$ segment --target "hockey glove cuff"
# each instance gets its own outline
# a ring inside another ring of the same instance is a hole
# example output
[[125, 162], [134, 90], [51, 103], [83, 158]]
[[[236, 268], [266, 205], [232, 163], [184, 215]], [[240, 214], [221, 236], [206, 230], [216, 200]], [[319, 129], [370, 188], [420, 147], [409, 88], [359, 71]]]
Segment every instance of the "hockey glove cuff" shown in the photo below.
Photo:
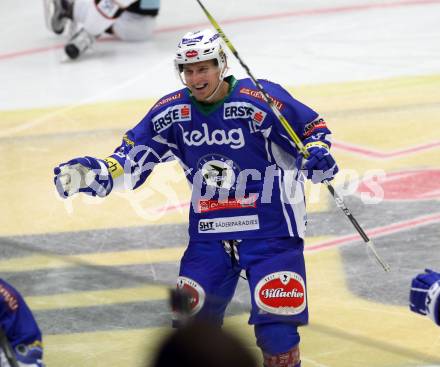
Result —
[[418, 274], [412, 281], [410, 293], [410, 307], [411, 311], [424, 315], [426, 315], [433, 320], [436, 324], [440, 326], [440, 274], [429, 269], [425, 269], [425, 273]]
[[46, 367], [42, 361], [43, 354], [43, 350], [40, 342], [36, 342], [30, 345], [22, 344], [17, 345], [14, 349], [19, 367]]
[[297, 167], [302, 170], [306, 177], [312, 180], [313, 183], [319, 183], [325, 180], [332, 180], [339, 170], [338, 166], [329, 151], [329, 146], [322, 142], [319, 141], [306, 144], [305, 147], [310, 155], [306, 160], [301, 155], [297, 159]]

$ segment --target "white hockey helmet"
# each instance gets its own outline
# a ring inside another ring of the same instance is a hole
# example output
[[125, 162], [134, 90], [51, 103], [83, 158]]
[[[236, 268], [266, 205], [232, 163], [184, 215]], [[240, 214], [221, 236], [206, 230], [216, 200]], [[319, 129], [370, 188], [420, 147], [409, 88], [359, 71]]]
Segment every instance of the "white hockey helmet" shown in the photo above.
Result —
[[174, 61], [176, 70], [180, 77], [183, 70], [183, 65], [202, 61], [215, 59], [221, 71], [219, 78], [222, 81], [227, 70], [227, 64], [226, 55], [223, 49], [219, 34], [209, 29], [199, 31], [186, 33], [181, 40], [178, 45]]

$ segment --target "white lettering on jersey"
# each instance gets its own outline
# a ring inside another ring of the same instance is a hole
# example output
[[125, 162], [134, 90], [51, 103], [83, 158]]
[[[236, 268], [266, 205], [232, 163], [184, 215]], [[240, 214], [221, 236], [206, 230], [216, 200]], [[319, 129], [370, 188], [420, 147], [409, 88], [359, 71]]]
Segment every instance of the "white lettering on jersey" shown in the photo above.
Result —
[[203, 219], [199, 220], [198, 233], [216, 233], [231, 232], [246, 231], [255, 230], [259, 229], [259, 220], [258, 215], [249, 215], [247, 216], [242, 216], [228, 217], [207, 219]]
[[152, 118], [153, 127], [155, 132], [158, 133], [164, 130], [168, 127], [175, 122], [187, 121], [191, 120], [191, 104], [180, 104], [178, 105], [170, 106], [159, 114]]
[[267, 114], [267, 113], [250, 103], [244, 102], [232, 102], [230, 103], [224, 103], [224, 110], [223, 117], [226, 121], [226, 119], [236, 119], [238, 118], [249, 119], [249, 118], [256, 122], [259, 126], [262, 124]]
[[241, 128], [231, 129], [227, 131], [218, 129], [214, 130], [210, 133], [208, 127], [207, 123], [202, 123], [203, 131], [195, 130], [188, 132], [183, 132], [183, 139], [185, 144], [189, 146], [200, 146], [205, 144], [210, 146], [213, 145], [229, 145], [233, 149], [238, 149], [242, 148], [245, 144], [243, 132]]

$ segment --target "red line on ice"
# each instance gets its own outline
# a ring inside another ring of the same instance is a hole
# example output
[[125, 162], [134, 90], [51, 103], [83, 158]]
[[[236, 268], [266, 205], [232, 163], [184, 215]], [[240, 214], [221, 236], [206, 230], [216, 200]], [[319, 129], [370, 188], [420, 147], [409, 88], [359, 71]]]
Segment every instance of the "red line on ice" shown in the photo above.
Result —
[[400, 156], [410, 155], [416, 152], [432, 149], [440, 147], [440, 141], [417, 145], [404, 149], [387, 152], [382, 152], [375, 150], [363, 147], [353, 145], [339, 141], [335, 141], [332, 145], [334, 148], [365, 156], [372, 158], [383, 159], [388, 159]]
[[[404, 1], [398, 1], [381, 4], [365, 4], [315, 9], [285, 12], [234, 18], [221, 20], [219, 25], [269, 20], [282, 18], [297, 17], [350, 12], [384, 8], [393, 8], [407, 6], [427, 5], [434, 4], [440, 4], [440, 0], [408, 0]], [[41, 53], [64, 47], [63, 43], [50, 46], [35, 48], [12, 52], [0, 53], [0, 61], [9, 59]], [[164, 27], [156, 29], [156, 33], [160, 33], [173, 32], [183, 30], [188, 30], [200, 27], [210, 26], [210, 22], [198, 22], [200, 23], [186, 24], [170, 27]]]
[[[406, 1], [398, 1], [382, 4], [366, 4], [347, 6], [313, 9], [276, 13], [235, 18], [223, 20], [219, 22], [220, 26], [224, 24], [242, 23], [247, 22], [293, 17], [310, 16], [326, 14], [359, 11], [381, 8], [388, 8], [419, 5], [439, 4], [440, 0], [408, 0]], [[198, 23], [182, 25], [172, 27], [167, 27], [159, 29], [158, 32], [170, 32], [180, 30], [186, 30], [197, 27], [209, 25], [211, 24], [208, 22], [202, 22]]]
[[[366, 231], [369, 237], [373, 238], [392, 234], [422, 226], [440, 222], [440, 213], [430, 215], [422, 216], [412, 219], [395, 223], [385, 226], [377, 227]], [[355, 242], [363, 242], [363, 241], [359, 234], [353, 234], [326, 241], [310, 246], [306, 246], [305, 251], [314, 251], [327, 249]]]

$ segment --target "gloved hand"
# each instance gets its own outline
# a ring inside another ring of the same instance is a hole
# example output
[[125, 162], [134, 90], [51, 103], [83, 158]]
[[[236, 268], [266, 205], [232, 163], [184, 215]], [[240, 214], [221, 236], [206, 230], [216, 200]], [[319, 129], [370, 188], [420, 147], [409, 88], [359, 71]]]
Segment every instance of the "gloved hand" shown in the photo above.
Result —
[[88, 156], [84, 157], [76, 158], [54, 168], [54, 180], [58, 193], [63, 199], [73, 195], [78, 192], [82, 192], [88, 195], [95, 196], [104, 197], [108, 195], [112, 189], [113, 185], [113, 180], [109, 172], [108, 167], [104, 160], [98, 159]]
[[332, 180], [339, 170], [339, 169], [326, 144], [321, 142], [315, 142], [307, 144], [305, 146], [310, 155], [306, 160], [301, 154], [297, 159], [297, 167], [302, 170], [308, 179], [311, 179], [313, 183], [319, 183], [325, 180]]
[[34, 343], [30, 345], [22, 344], [17, 345], [14, 349], [19, 367], [46, 367], [42, 361], [43, 354], [43, 350], [40, 344], [38, 345]]
[[[42, 347], [36, 347], [32, 345], [28, 346], [28, 345], [21, 344], [12, 349], [9, 345], [10, 351], [10, 355], [15, 356], [15, 361], [19, 367], [45, 367], [45, 366], [42, 360]], [[11, 366], [10, 360], [6, 356], [5, 352], [0, 348], [0, 366]]]
[[430, 317], [436, 324], [440, 326], [440, 274], [429, 269], [425, 269], [425, 273], [418, 274], [415, 278], [412, 279], [410, 294], [409, 298], [411, 311]]

